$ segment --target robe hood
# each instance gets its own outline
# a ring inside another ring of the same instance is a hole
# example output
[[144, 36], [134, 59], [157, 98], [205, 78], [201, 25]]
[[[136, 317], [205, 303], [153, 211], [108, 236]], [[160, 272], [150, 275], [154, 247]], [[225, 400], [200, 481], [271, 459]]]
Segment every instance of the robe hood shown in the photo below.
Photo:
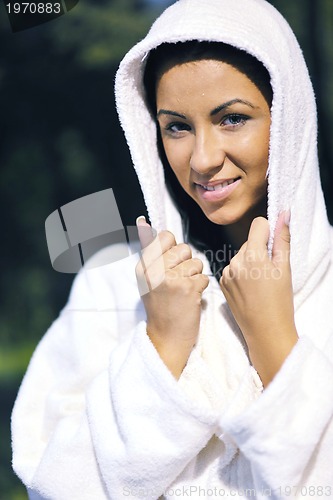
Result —
[[268, 175], [268, 218], [271, 230], [270, 247], [273, 243], [275, 223], [281, 210], [291, 209], [291, 263], [296, 307], [301, 304], [322, 278], [329, 264], [331, 256], [330, 230], [320, 180], [317, 150], [317, 117], [314, 93], [301, 49], [290, 27], [278, 11], [270, 4], [264, 0], [179, 0], [163, 12], [152, 26], [147, 36], [130, 50], [122, 61], [116, 76], [115, 91], [118, 114], [129, 146], [134, 167], [139, 180], [152, 226], [158, 231], [168, 229], [175, 234], [178, 242], [183, 241], [181, 218], [166, 189], [162, 163], [158, 154], [156, 125], [147, 108], [144, 97], [143, 78], [145, 63], [149, 51], [164, 43], [173, 43], [194, 40], [222, 42], [246, 51], [262, 62], [270, 74], [273, 94]]

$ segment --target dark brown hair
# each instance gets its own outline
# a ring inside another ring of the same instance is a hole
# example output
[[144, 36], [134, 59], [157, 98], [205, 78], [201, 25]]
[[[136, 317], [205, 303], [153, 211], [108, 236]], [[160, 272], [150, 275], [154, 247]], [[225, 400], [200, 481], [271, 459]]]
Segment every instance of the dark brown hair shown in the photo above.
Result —
[[193, 40], [192, 41], [162, 44], [150, 52], [147, 60], [144, 75], [144, 85], [146, 93], [146, 101], [150, 111], [155, 117], [156, 111], [156, 86], [162, 74], [173, 66], [189, 62], [207, 59], [212, 59], [224, 62], [232, 66], [245, 75], [254, 83], [263, 95], [270, 107], [272, 100], [272, 88], [270, 84], [270, 76], [264, 65], [251, 55], [243, 50], [238, 49], [230, 45], [219, 42], [213, 42]]

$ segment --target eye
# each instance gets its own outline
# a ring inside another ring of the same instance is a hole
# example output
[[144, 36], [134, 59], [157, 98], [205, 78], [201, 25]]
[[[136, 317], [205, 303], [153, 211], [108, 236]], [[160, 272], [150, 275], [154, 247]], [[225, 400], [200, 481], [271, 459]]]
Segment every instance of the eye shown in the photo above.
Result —
[[171, 122], [164, 127], [164, 130], [168, 133], [174, 135], [176, 135], [182, 132], [191, 130], [191, 127], [187, 124], [183, 122]]
[[242, 126], [246, 123], [249, 118], [248, 116], [240, 114], [234, 113], [232, 114], [227, 115], [221, 120], [221, 125], [231, 128]]

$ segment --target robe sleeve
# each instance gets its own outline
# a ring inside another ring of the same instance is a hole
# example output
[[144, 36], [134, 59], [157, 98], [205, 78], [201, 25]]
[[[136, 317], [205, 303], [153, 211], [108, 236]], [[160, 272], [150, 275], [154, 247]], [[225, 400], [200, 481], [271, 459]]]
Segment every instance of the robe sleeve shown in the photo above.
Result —
[[333, 335], [331, 335], [322, 350], [307, 337], [301, 337], [278, 373], [258, 400], [240, 415], [233, 415], [232, 407], [223, 417], [221, 425], [232, 438], [245, 456], [250, 461], [257, 492], [269, 490], [272, 498], [284, 498], [290, 496], [302, 498], [319, 497], [331, 497], [333, 493], [333, 470], [332, 459], [333, 437]]
[[[163, 363], [146, 334], [146, 321], [132, 321], [127, 317], [135, 317], [136, 311], [120, 311], [109, 296], [109, 310], [97, 311], [85, 276], [82, 272], [76, 277], [69, 303], [41, 341], [33, 356], [19, 392], [12, 416], [13, 467], [28, 489], [31, 498], [49, 498], [53, 500], [116, 499], [126, 496], [133, 498], [157, 498], [206, 444], [214, 432], [218, 418], [218, 412], [208, 404], [194, 405]], [[96, 283], [100, 290], [105, 285]]]

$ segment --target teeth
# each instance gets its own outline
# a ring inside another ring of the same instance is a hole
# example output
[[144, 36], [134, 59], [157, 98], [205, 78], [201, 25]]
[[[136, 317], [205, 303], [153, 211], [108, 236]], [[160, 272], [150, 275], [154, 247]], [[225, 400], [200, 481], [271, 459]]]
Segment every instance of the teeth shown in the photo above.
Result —
[[231, 179], [233, 180], [226, 181], [220, 184], [213, 186], [205, 186], [201, 185], [205, 190], [210, 191], [219, 191], [223, 189], [234, 182], [235, 182], [235, 179]]

